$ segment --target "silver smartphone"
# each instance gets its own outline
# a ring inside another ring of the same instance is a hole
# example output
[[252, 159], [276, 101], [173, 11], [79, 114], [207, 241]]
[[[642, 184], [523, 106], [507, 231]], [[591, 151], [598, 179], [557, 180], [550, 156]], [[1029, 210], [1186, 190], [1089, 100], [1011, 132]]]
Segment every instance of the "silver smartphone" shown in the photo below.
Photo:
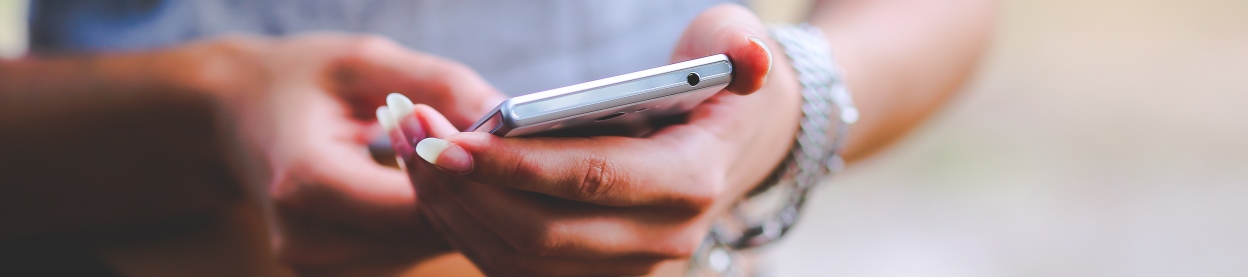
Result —
[[687, 112], [728, 85], [731, 80], [732, 64], [726, 55], [719, 54], [646, 70], [549, 90], [516, 97], [504, 101], [467, 130], [486, 132], [505, 137], [544, 136], [614, 135], [637, 136], [649, 131], [655, 125]]

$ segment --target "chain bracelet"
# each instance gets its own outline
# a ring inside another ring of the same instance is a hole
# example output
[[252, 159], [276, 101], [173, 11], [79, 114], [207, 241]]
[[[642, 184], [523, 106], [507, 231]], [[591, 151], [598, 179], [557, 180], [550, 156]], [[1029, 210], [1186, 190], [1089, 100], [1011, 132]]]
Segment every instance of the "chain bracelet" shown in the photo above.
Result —
[[[822, 32], [818, 28], [805, 24], [795, 26], [789, 25], [770, 26], [771, 35], [783, 48], [796, 72], [802, 88], [802, 115], [797, 136], [790, 154], [759, 187], [749, 193], [715, 223], [703, 244], [693, 257], [687, 276], [721, 275], [745, 275], [739, 266], [741, 257], [736, 251], [766, 245], [783, 237], [796, 223], [809, 193], [819, 182], [842, 168], [844, 163], [839, 154], [850, 125], [858, 120], [859, 114], [853, 103], [841, 72], [834, 62], [830, 46]], [[765, 210], [760, 217], [757, 210]]]

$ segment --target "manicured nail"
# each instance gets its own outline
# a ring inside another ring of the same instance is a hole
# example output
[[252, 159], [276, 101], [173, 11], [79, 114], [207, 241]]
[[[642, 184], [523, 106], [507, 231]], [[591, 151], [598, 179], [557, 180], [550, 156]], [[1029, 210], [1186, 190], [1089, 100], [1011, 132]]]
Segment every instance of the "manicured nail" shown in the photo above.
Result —
[[387, 134], [396, 127], [396, 123], [394, 117], [393, 117], [389, 107], [385, 106], [382, 106], [376, 109], [376, 116], [379, 123], [383, 129]]
[[446, 140], [435, 138], [427, 138], [420, 141], [416, 146], [416, 153], [423, 159], [432, 164], [436, 165], [444, 170], [459, 174], [466, 174], [471, 172], [473, 164], [472, 158], [470, 154], [462, 148]]
[[768, 63], [767, 72], [769, 73], [772, 67], [772, 62], [774, 57], [768, 45], [759, 38], [751, 35], [748, 39], [755, 44], [759, 46], [766, 52], [768, 59]]
[[398, 93], [390, 93], [386, 98], [387, 105], [390, 107], [390, 111], [394, 116], [392, 117], [396, 120], [396, 124], [403, 118], [411, 114], [414, 109], [414, 103], [407, 97]]

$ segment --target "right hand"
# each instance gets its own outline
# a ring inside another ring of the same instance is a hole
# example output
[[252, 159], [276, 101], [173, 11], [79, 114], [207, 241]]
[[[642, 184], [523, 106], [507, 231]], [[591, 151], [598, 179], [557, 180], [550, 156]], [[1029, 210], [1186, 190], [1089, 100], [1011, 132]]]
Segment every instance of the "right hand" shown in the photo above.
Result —
[[[769, 74], [772, 61], [763, 26], [749, 10], [735, 5], [724, 5], [709, 9], [694, 19], [675, 49], [673, 62], [722, 53], [733, 59], [733, 81], [725, 89], [693, 109], [683, 120], [641, 137], [599, 136], [502, 138], [483, 132], [461, 132], [434, 108], [417, 104], [411, 116], [400, 117], [399, 131], [406, 139], [393, 142], [420, 194], [422, 210], [446, 239], [484, 272], [493, 276], [627, 276], [653, 273], [663, 262], [687, 259], [698, 250], [714, 220], [763, 179], [788, 154], [800, 117], [800, 96], [793, 75]], [[418, 158], [407, 150], [414, 138], [431, 138], [418, 142]]]
[[442, 111], [460, 128], [471, 123], [503, 98], [466, 66], [430, 55], [409, 51], [394, 43], [378, 37], [331, 34], [310, 34], [281, 39], [229, 36], [204, 41], [173, 49], [163, 61], [172, 61], [183, 73], [180, 80], [191, 83], [222, 101], [230, 128], [239, 138], [239, 165], [253, 181], [265, 184], [281, 224], [275, 243], [280, 259], [304, 275], [380, 275], [402, 270], [421, 260], [451, 250], [421, 214], [412, 185], [402, 171], [377, 164], [366, 151], [368, 141], [381, 134], [372, 109], [382, 104], [388, 92], [397, 92]]

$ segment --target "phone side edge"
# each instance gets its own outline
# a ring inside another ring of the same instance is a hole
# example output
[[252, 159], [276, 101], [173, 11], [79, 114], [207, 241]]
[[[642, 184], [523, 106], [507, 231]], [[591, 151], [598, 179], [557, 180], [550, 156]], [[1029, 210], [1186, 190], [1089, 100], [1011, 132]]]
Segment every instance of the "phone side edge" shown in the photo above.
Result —
[[570, 93], [604, 87], [635, 80], [647, 77], [711, 64], [722, 61], [728, 63], [730, 73], [732, 68], [732, 63], [726, 54], [716, 54], [704, 57], [633, 72], [594, 80], [562, 87], [547, 90], [514, 97], [512, 98], [521, 103], [528, 102], [557, 97]]

